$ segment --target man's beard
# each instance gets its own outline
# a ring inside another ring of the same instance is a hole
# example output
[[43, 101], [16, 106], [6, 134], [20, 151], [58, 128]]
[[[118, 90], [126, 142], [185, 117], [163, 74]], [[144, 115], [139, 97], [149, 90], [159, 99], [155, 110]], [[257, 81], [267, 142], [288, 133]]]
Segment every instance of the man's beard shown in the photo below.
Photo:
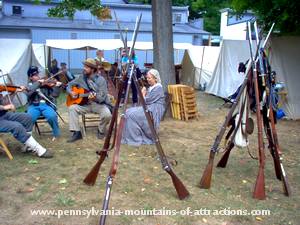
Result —
[[92, 72], [94, 71], [88, 72], [85, 70], [83, 70], [84, 75], [89, 76], [90, 76], [94, 73]]

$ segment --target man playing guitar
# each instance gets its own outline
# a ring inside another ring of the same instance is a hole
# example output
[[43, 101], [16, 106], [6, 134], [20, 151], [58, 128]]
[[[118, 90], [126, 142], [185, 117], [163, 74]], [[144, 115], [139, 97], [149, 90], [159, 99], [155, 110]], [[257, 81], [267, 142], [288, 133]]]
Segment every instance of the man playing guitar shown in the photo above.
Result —
[[79, 121], [79, 115], [90, 113], [95, 113], [99, 114], [100, 120], [97, 133], [97, 137], [101, 139], [105, 137], [106, 127], [109, 122], [111, 118], [111, 104], [108, 95], [107, 84], [104, 78], [96, 74], [97, 70], [97, 65], [95, 60], [91, 58], [87, 58], [83, 63], [84, 65], [83, 74], [74, 80], [69, 82], [66, 90], [69, 95], [67, 99], [67, 105], [69, 108], [69, 130], [74, 133], [68, 141], [69, 142], [74, 142], [82, 138]]

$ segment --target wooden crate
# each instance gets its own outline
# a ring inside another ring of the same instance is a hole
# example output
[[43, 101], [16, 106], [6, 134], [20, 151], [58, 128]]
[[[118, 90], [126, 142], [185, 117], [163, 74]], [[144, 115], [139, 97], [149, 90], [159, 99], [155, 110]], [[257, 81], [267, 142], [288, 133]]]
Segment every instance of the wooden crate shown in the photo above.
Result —
[[172, 97], [171, 105], [172, 117], [176, 119], [183, 120], [188, 120], [193, 118], [197, 118], [198, 113], [197, 109], [196, 98], [195, 92], [193, 88], [185, 85], [168, 85], [168, 91], [169, 93]]
[[198, 113], [196, 101], [196, 95], [194, 89], [190, 87], [182, 87], [181, 89], [180, 87], [181, 93], [181, 106], [182, 104], [181, 111], [181, 116], [182, 120], [188, 120], [193, 119], [198, 117]]

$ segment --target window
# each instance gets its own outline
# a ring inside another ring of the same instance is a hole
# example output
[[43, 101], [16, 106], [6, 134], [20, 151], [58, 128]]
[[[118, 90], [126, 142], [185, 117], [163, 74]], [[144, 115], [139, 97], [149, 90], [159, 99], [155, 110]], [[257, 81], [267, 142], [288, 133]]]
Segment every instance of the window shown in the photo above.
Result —
[[22, 7], [21, 6], [13, 5], [12, 7], [12, 11], [13, 15], [22, 15]]
[[193, 35], [193, 45], [201, 45], [201, 40], [199, 36], [200, 35]]
[[115, 34], [114, 37], [114, 39], [120, 39], [120, 34]]
[[77, 33], [71, 33], [71, 39], [77, 39]]
[[180, 23], [181, 22], [181, 18], [183, 16], [179, 13], [174, 13], [173, 16], [173, 23]]

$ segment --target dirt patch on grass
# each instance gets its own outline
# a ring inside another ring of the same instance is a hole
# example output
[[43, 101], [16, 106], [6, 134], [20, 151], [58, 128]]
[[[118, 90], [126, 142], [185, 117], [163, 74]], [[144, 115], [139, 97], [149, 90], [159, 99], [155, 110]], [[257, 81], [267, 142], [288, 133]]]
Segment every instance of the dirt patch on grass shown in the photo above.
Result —
[[[189, 198], [183, 201], [178, 200], [172, 183], [168, 174], [162, 170], [154, 145], [137, 148], [122, 146], [118, 172], [114, 181], [110, 203], [110, 207], [119, 210], [161, 209], [180, 210], [187, 209], [196, 210], [205, 209], [213, 211], [226, 208], [230, 210], [270, 210], [271, 215], [263, 216], [239, 215], [226, 216], [222, 215], [188, 216], [173, 215], [169, 216], [109, 216], [106, 224], [221, 224], [225, 225], [240, 224], [299, 224], [300, 219], [298, 215], [299, 205], [299, 175], [300, 161], [298, 152], [300, 143], [300, 121], [279, 121], [277, 128], [279, 136], [280, 145], [284, 154], [284, 165], [287, 172], [293, 195], [289, 198], [283, 195], [282, 186], [275, 176], [272, 158], [266, 149], [267, 160], [265, 169], [267, 198], [264, 202], [252, 199], [252, 191], [258, 171], [258, 161], [250, 158], [246, 149], [233, 149], [226, 169], [214, 169], [212, 186], [210, 190], [198, 189], [198, 184], [208, 160], [209, 150], [229, 108], [220, 107], [223, 101], [215, 97], [198, 92], [198, 106], [200, 114], [199, 119], [187, 122], [179, 121], [168, 118], [162, 122], [159, 135], [163, 147], [170, 160], [176, 159], [179, 163], [173, 169], [184, 183], [191, 194]], [[105, 189], [106, 179], [110, 166], [112, 152], [102, 166], [96, 185], [92, 187], [83, 184], [82, 180], [96, 162], [97, 158], [95, 151], [101, 149], [103, 142], [96, 139], [96, 132], [90, 128], [85, 139], [75, 144], [67, 144], [66, 140], [69, 134], [67, 125], [62, 125], [62, 137], [57, 141], [51, 143], [51, 137], [44, 135], [40, 137], [36, 134], [37, 139], [44, 145], [55, 152], [55, 159], [45, 160], [19, 152], [20, 146], [13, 138], [6, 136], [14, 157], [14, 161], [9, 161], [4, 154], [0, 154], [0, 224], [27, 224], [70, 224], [74, 225], [87, 224], [98, 224], [98, 216], [63, 216], [59, 219], [55, 216], [32, 216], [30, 210], [37, 209], [68, 210], [73, 209], [101, 209]], [[250, 152], [257, 155], [256, 133], [250, 137]], [[67, 121], [66, 108], [62, 106], [59, 110]], [[220, 153], [216, 158], [215, 163], [221, 157]]]

